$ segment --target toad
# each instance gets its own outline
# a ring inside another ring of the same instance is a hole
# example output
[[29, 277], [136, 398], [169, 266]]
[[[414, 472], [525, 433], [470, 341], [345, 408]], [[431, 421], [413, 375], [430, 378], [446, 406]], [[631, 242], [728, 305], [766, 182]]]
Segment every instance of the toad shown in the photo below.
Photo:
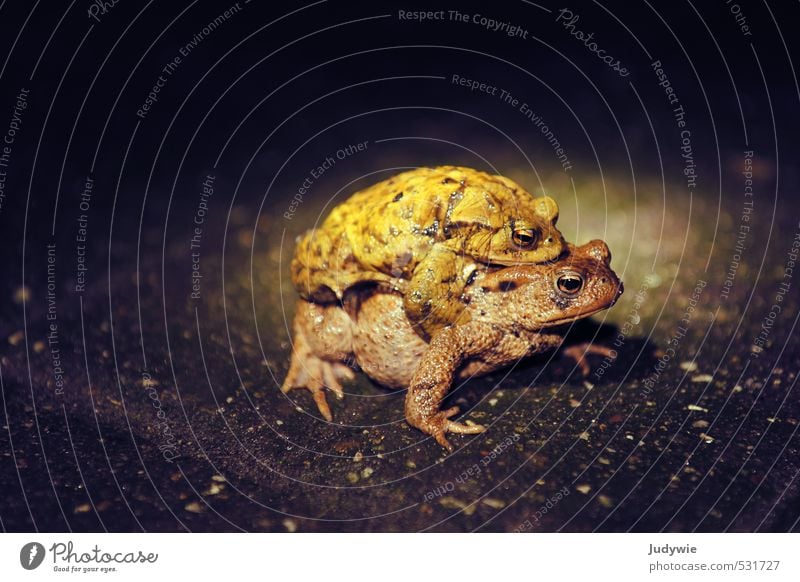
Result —
[[558, 216], [558, 205], [550, 196], [534, 197], [511, 179], [463, 167], [444, 166], [433, 168], [422, 167], [402, 173], [358, 192], [334, 208], [319, 227], [308, 232], [299, 239], [291, 266], [292, 282], [302, 298], [319, 303], [340, 302], [346, 290], [354, 284], [369, 282], [381, 283], [402, 292], [405, 313], [423, 336], [429, 338], [449, 324], [469, 319], [461, 296], [468, 281], [478, 267], [488, 265], [537, 264], [555, 259], [566, 249], [563, 237], [555, 226]]
[[[288, 374], [282, 387], [284, 393], [297, 388], [310, 390], [322, 416], [331, 422], [332, 416], [324, 391], [326, 387], [343, 398], [342, 380], [353, 379], [354, 373], [348, 363], [354, 363], [373, 380], [389, 388], [406, 388], [405, 417], [409, 424], [434, 437], [439, 444], [452, 451], [446, 433], [474, 434], [485, 430], [482, 426], [450, 420], [460, 411], [456, 406], [441, 411], [440, 406], [453, 381], [489, 373], [529, 356], [558, 348], [561, 344], [568, 324], [611, 307], [622, 293], [622, 284], [610, 267], [611, 256], [606, 243], [596, 240], [579, 247], [568, 245], [568, 254], [557, 262], [476, 271], [461, 299], [469, 319], [444, 327], [433, 339], [425, 340], [416, 332], [404, 309], [403, 298], [398, 292], [373, 285], [354, 285], [345, 292], [342, 304], [319, 304], [299, 299], [294, 322], [293, 352]], [[580, 345], [564, 351], [576, 359], [586, 374], [589, 369], [582, 356], [592, 351], [610, 356], [611, 351], [600, 346]]]

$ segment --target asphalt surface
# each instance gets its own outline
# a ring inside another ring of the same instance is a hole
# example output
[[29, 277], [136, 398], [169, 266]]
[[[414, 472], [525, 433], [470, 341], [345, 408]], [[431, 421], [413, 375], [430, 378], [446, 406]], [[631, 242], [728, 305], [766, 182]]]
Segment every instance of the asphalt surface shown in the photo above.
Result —
[[[1, 515], [5, 530], [146, 531], [515, 531], [784, 531], [798, 527], [796, 355], [797, 293], [787, 293], [763, 353], [751, 351], [780, 280], [788, 235], [780, 236], [762, 269], [759, 294], [745, 284], [735, 283], [727, 300], [720, 297], [723, 268], [713, 268], [696, 279], [663, 276], [676, 264], [666, 249], [655, 272], [627, 267], [625, 297], [604, 318], [573, 327], [566, 342], [593, 341], [618, 348], [615, 362], [592, 355], [593, 372], [585, 379], [570, 360], [551, 355], [455, 388], [449, 399], [490, 430], [476, 437], [452, 436], [458, 450], [451, 455], [402, 421], [402, 394], [379, 389], [360, 374], [341, 403], [333, 398], [334, 424], [321, 420], [308, 393], [281, 394], [277, 387], [286, 371], [293, 290], [275, 282], [281, 267], [280, 238], [262, 221], [266, 249], [251, 286], [249, 274], [250, 230], [243, 226], [230, 254], [225, 297], [197, 303], [179, 286], [162, 286], [159, 266], [140, 266], [139, 303], [127, 300], [133, 288], [126, 264], [112, 266], [112, 308], [108, 317], [108, 293], [88, 293], [59, 312], [60, 348], [74, 364], [61, 395], [56, 390], [41, 325], [31, 325], [26, 339], [18, 329], [4, 329], [10, 355], [3, 357], [4, 441], [14, 444], [3, 453], [0, 486], [6, 494]], [[27, 299], [26, 307], [30, 322], [43, 321], [42, 304]], [[705, 261], [702, 244], [687, 260], [694, 266]], [[204, 261], [208, 273], [219, 271], [219, 256]], [[626, 257], [615, 257], [611, 264], [621, 271]]]

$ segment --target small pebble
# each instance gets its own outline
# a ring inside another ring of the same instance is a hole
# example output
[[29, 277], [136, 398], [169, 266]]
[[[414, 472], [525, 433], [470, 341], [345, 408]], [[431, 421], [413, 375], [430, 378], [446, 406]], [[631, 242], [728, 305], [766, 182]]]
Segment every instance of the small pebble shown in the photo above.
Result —
[[450, 509], [458, 509], [463, 511], [464, 515], [468, 516], [473, 514], [477, 508], [475, 504], [470, 505], [452, 496], [445, 496], [440, 499], [439, 502], [443, 507]]
[[193, 501], [185, 505], [185, 510], [194, 513], [200, 514], [206, 512], [206, 506], [201, 504], [197, 501]]
[[353, 461], [357, 462], [361, 462], [362, 461], [364, 457], [362, 452], [361, 451], [357, 451], [354, 456], [353, 459]]
[[30, 289], [25, 286], [20, 286], [15, 290], [13, 298], [14, 302], [18, 304], [25, 302], [30, 301], [31, 296]]
[[494, 509], [501, 509], [505, 507], [505, 502], [499, 499], [493, 498], [483, 498], [482, 503]]
[[292, 519], [287, 518], [282, 521], [282, 524], [289, 533], [295, 533], [298, 528], [296, 521]]
[[224, 488], [224, 486], [216, 483], [212, 483], [206, 490], [203, 494], [206, 495], [211, 496], [219, 494]]
[[693, 372], [697, 370], [698, 366], [696, 362], [692, 361], [684, 361], [686, 362], [681, 362], [680, 367], [683, 370], [689, 372]]
[[614, 506], [614, 504], [613, 500], [609, 497], [605, 495], [601, 494], [602, 495], [598, 495], [597, 499], [600, 504], [604, 507], [606, 508], [610, 508]]
[[701, 383], [705, 383], [709, 382], [713, 380], [713, 376], [709, 374], [699, 374], [701, 375], [696, 375], [691, 378], [692, 382]]
[[588, 494], [591, 490], [591, 486], [588, 484], [582, 484], [577, 486], [576, 485], [576, 490], [581, 493], [584, 494]]

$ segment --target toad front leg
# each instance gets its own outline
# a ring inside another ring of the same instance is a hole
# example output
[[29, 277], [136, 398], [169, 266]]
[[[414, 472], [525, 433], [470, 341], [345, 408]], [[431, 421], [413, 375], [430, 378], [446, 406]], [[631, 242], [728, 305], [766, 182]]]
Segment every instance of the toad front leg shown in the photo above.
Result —
[[469, 274], [465, 268], [467, 261], [456, 252], [442, 245], [436, 244], [427, 254], [415, 269], [404, 295], [404, 308], [410, 321], [428, 337], [433, 337], [447, 325], [466, 322], [464, 307], [461, 296], [466, 285]]
[[465, 359], [486, 352], [500, 342], [503, 334], [498, 330], [476, 322], [471, 322], [466, 324], [447, 327], [434, 336], [412, 379], [405, 401], [405, 413], [407, 422], [422, 431], [433, 436], [439, 444], [451, 451], [453, 448], [446, 438], [446, 432], [462, 434], [474, 434], [484, 431], [484, 427], [477, 425], [466, 425], [449, 419], [460, 412], [457, 406], [440, 411], [441, 402], [450, 388], [456, 371]]

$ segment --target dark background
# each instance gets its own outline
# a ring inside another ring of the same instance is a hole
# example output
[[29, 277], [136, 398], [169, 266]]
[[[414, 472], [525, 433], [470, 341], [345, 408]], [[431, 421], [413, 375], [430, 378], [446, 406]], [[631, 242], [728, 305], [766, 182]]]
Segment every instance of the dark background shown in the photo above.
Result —
[[[577, 24], [631, 72], [621, 79], [554, 19], [563, 5], [517, 1], [459, 4], [460, 9], [527, 28], [528, 39], [512, 38], [472, 23], [399, 21], [398, 10], [450, 10], [447, 5], [327, 2], [278, 5], [253, 0], [202, 40], [169, 77], [145, 120], [136, 115], [162, 70], [195, 35], [232, 5], [224, 2], [120, 2], [93, 21], [87, 15], [90, 3], [0, 3], [0, 133], [6, 133], [20, 88], [31, 90], [11, 155], [0, 216], [3, 275], [0, 324], [3, 413], [0, 434], [0, 524], [5, 531], [267, 530], [272, 531], [563, 530], [786, 531], [798, 528], [797, 284], [792, 281], [763, 353], [753, 358], [751, 346], [772, 306], [798, 226], [797, 169], [797, 3], [739, 1], [752, 35], [743, 35], [727, 2], [569, 3]], [[286, 373], [294, 292], [286, 278], [294, 237], [321, 219], [333, 203], [403, 167], [463, 164], [512, 176], [533, 191], [553, 194], [562, 208], [561, 228], [570, 240], [607, 239], [628, 292], [611, 312], [573, 330], [577, 338], [610, 343], [627, 320], [635, 325], [609, 374], [584, 380], [566, 360], [548, 357], [455, 389], [452, 399], [492, 428], [485, 435], [459, 438], [459, 452], [449, 456], [402, 421], [402, 394], [390, 394], [360, 377], [334, 409], [336, 424], [321, 422], [307, 393], [284, 397], [276, 388]], [[510, 104], [451, 83], [453, 73], [505, 88], [540, 114], [568, 154], [573, 168], [564, 172], [543, 134]], [[679, 130], [650, 64], [659, 59], [686, 113], [699, 186], [686, 188]], [[743, 151], [754, 151], [755, 209], [728, 300], [720, 293], [734, 256], [743, 207]], [[57, 325], [66, 384], [57, 394], [47, 339], [47, 244], [55, 244]], [[202, 237], [202, 296], [192, 300], [189, 243], [203, 179], [216, 176]], [[88, 175], [95, 181], [88, 219], [87, 290], [75, 292], [76, 236], [80, 197]], [[642, 389], [674, 335], [698, 280], [708, 282], [685, 337], [646, 397]], [[314, 183], [291, 220], [283, 215], [309, 171], [342, 147], [365, 141], [368, 149], [338, 162]], [[167, 439], [142, 377], [145, 370], [153, 380], [171, 437]], [[486, 464], [493, 448], [511, 434], [520, 435], [513, 447]], [[463, 483], [454, 480], [476, 462], [483, 470]], [[565, 486], [571, 493], [541, 514], [551, 498]], [[648, 287], [641, 309], [634, 307], [636, 292]]]

